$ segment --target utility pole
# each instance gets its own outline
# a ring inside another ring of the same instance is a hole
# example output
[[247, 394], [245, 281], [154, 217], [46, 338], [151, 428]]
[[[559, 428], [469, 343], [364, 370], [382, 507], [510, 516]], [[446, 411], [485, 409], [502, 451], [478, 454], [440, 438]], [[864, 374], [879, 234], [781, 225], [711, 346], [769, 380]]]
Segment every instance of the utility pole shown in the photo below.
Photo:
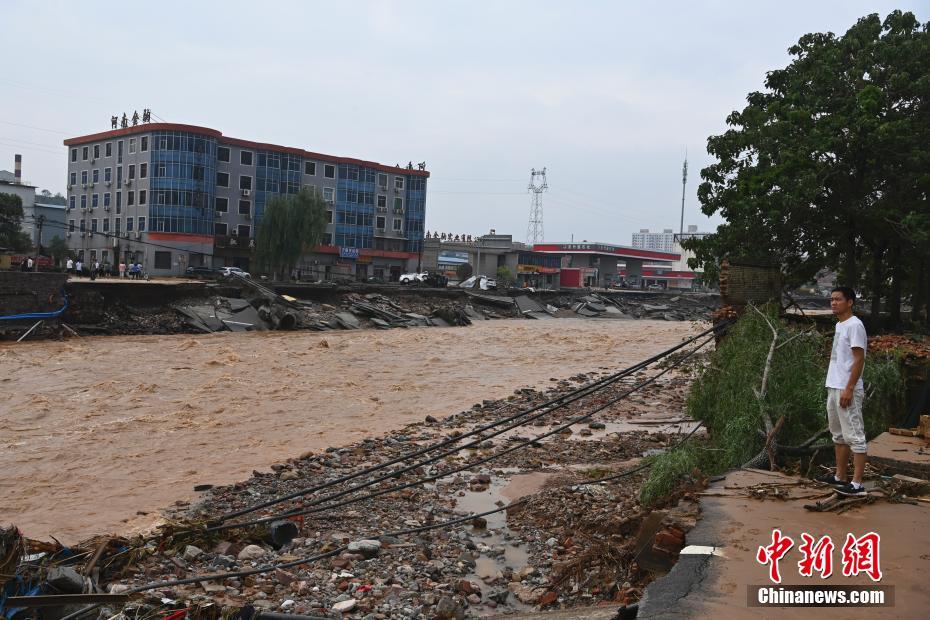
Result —
[[[541, 198], [541, 194], [548, 189], [545, 166], [540, 172], [531, 168], [531, 177], [528, 187], [528, 192], [532, 192], [533, 194], [527, 231], [527, 245], [533, 245], [544, 240], [543, 212]], [[538, 176], [541, 180], [536, 182]]]
[[37, 249], [36, 258], [34, 266], [34, 271], [38, 272], [38, 258], [42, 251], [42, 230], [44, 223], [45, 215], [39, 215], [37, 219], [37, 238], [36, 245]]
[[682, 191], [681, 214], [679, 244], [683, 238], [683, 226], [685, 199], [688, 166], [687, 157], [687, 149], [686, 151], [682, 171]]

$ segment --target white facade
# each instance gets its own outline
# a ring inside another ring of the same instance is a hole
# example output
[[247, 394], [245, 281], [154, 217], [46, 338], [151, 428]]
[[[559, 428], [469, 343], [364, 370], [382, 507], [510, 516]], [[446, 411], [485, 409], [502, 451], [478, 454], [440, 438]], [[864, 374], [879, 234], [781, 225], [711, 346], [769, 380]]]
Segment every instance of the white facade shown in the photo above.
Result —
[[[662, 232], [651, 232], [647, 229], [642, 229], [637, 233], [633, 233], [632, 238], [632, 247], [642, 249], [654, 251], [671, 253], [676, 251], [675, 234], [672, 229], [666, 229]], [[696, 226], [689, 226], [689, 232], [692, 232], [692, 227], [696, 232]]]

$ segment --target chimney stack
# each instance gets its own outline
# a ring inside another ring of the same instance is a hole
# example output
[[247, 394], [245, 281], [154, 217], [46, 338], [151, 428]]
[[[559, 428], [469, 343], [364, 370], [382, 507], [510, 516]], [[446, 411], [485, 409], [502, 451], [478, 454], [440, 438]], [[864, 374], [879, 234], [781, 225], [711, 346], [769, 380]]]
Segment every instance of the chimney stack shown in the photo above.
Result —
[[22, 154], [14, 154], [15, 164], [15, 177], [14, 182], [18, 184], [22, 183]]

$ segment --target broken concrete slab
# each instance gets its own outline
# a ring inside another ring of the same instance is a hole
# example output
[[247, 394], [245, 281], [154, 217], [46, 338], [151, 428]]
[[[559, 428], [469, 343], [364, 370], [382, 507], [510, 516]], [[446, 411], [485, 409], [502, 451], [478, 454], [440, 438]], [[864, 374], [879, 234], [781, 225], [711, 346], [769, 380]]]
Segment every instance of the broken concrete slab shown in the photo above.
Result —
[[337, 312], [335, 315], [335, 320], [339, 326], [345, 329], [359, 329], [361, 326], [357, 318], [352, 314], [348, 312]]
[[540, 312], [544, 311], [544, 306], [529, 296], [523, 295], [514, 298], [514, 301], [521, 313], [525, 314], [529, 312]]
[[887, 467], [886, 474], [902, 474], [930, 480], [930, 442], [920, 437], [908, 437], [891, 434], [886, 432], [868, 442], [868, 453], [869, 461]]

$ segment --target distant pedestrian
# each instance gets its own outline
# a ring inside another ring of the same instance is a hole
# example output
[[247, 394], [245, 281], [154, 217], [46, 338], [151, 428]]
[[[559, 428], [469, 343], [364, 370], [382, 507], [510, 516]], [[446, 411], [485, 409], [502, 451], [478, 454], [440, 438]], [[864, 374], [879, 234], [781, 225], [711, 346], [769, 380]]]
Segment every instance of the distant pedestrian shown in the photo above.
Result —
[[121, 261], [118, 266], [119, 276], [121, 279], [126, 277], [126, 263], [123, 261]]
[[27, 260], [27, 268], [28, 270], [32, 270], [34, 265], [33, 259], [30, 257], [28, 257]]
[[67, 260], [66, 265], [66, 272], [69, 274], [73, 274], [74, 268], [74, 264], [73, 260], [69, 257]]
[[20, 270], [24, 272], [28, 270], [28, 266], [27, 259], [25, 258], [21, 261]]
[[83, 267], [82, 260], [78, 259], [75, 264], [75, 274], [79, 277], [83, 275], [82, 271]]

